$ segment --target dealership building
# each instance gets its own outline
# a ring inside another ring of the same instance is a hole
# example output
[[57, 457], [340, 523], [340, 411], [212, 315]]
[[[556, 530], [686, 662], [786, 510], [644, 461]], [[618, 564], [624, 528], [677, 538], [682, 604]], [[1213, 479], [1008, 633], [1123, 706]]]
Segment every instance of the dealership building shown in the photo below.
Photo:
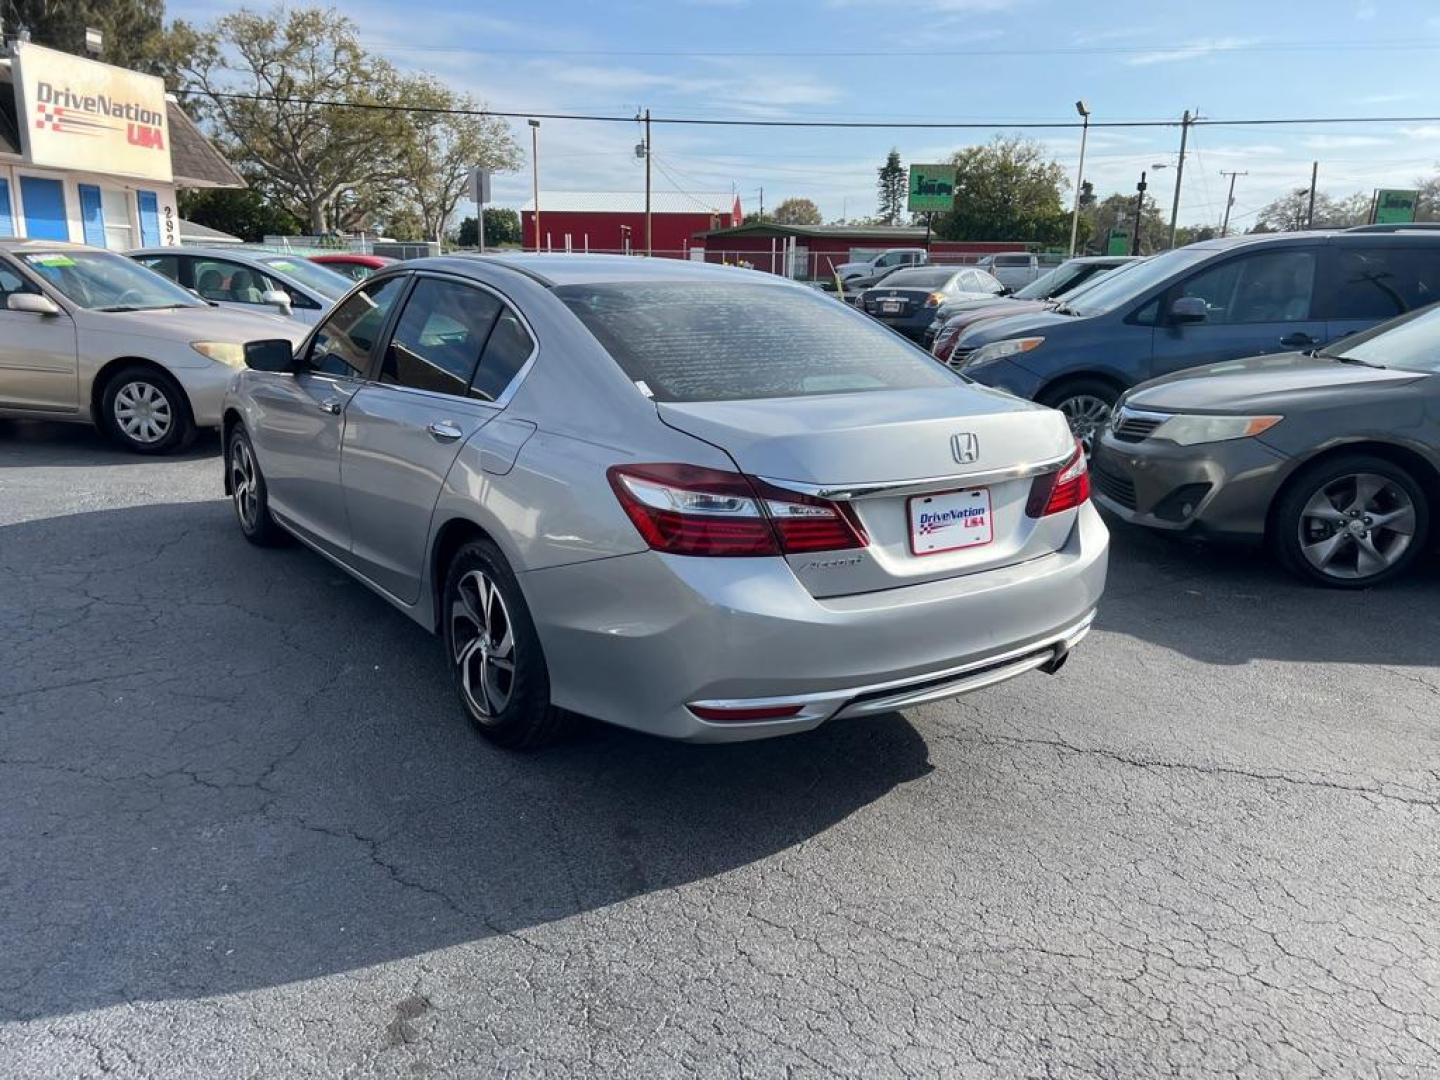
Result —
[[243, 180], [166, 93], [161, 79], [20, 41], [6, 58], [0, 59], [0, 236], [79, 242], [112, 249], [181, 244], [176, 192], [178, 188], [245, 187]]

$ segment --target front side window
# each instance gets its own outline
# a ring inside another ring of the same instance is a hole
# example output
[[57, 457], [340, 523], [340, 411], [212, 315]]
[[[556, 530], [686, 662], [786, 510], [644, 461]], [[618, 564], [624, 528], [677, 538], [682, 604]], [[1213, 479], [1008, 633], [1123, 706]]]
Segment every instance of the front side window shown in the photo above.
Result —
[[1335, 285], [1328, 316], [1337, 319], [1386, 319], [1440, 299], [1440, 248], [1398, 247], [1381, 247], [1366, 248], [1335, 245]]
[[644, 393], [661, 402], [699, 402], [952, 387], [964, 380], [880, 323], [810, 289], [779, 285], [706, 282], [702, 283], [641, 283], [566, 285], [553, 290]]
[[18, 256], [27, 268], [81, 307], [101, 311], [129, 311], [202, 306], [193, 296], [169, 280], [126, 257], [106, 252], [73, 249], [53, 252], [25, 252]]
[[416, 283], [386, 350], [380, 377], [383, 383], [460, 396], [466, 394], [476, 373], [478, 362], [502, 305], [495, 295], [464, 284], [425, 277]]
[[360, 377], [366, 372], [374, 344], [384, 326], [390, 310], [403, 291], [406, 277], [399, 275], [361, 288], [336, 308], [320, 326], [312, 339], [305, 359], [310, 370], [341, 376]]
[[280, 290], [280, 286], [272, 278], [260, 271], [226, 260], [196, 258], [193, 263], [193, 277], [196, 292], [205, 300], [259, 305], [264, 303], [264, 293]]
[[1181, 285], [1178, 295], [1203, 299], [1207, 307], [1206, 323], [1220, 325], [1302, 321], [1309, 318], [1317, 260], [1314, 252], [1305, 249], [1256, 253], [1229, 260], [1196, 275]]

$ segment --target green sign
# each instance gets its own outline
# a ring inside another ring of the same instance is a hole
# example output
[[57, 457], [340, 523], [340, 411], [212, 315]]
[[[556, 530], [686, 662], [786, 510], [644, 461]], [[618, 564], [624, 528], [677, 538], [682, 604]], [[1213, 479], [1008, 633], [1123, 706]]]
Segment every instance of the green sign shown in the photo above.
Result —
[[955, 165], [910, 165], [907, 209], [911, 212], [948, 212], [954, 208], [956, 172]]
[[1418, 192], [1411, 190], [1377, 189], [1375, 197], [1374, 222], [1378, 224], [1414, 222]]
[[1131, 238], [1128, 230], [1118, 229], [1111, 229], [1108, 236], [1107, 254], [1113, 256], [1124, 256], [1129, 254]]

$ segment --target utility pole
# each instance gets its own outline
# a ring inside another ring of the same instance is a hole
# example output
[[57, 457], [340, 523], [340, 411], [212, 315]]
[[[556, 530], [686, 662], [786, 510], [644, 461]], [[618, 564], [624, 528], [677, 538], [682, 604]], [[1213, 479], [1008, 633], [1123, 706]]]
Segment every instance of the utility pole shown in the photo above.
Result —
[[540, 125], [540, 120], [531, 118], [527, 121], [532, 131], [532, 193], [534, 205], [535, 250], [538, 254], [542, 249], [541, 218], [538, 179], [539, 168], [538, 151], [538, 132]]
[[758, 216], [763, 218], [764, 214], [764, 189], [763, 186], [758, 189], [759, 203]]
[[652, 240], [651, 175], [651, 127], [650, 110], [647, 106], [644, 114], [645, 152], [645, 233], [646, 255], [650, 257], [653, 253]]
[[1312, 161], [1312, 174], [1309, 189], [1306, 222], [1306, 229], [1312, 229], [1316, 196], [1316, 189], [1318, 174], [1318, 161]]
[[1146, 179], [1146, 172], [1142, 170], [1137, 187], [1137, 198], [1131, 246], [1131, 256], [1140, 256], [1140, 241], [1144, 200], [1147, 186]]
[[1078, 212], [1084, 178], [1084, 167], [1090, 111], [1084, 99], [1075, 102], [1076, 110], [1082, 118], [1082, 136], [1074, 199], [1072, 207], [1072, 224], [1068, 254], [1072, 258], [1075, 254], [1078, 229]]
[[1220, 236], [1225, 237], [1228, 233], [1228, 224], [1234, 201], [1234, 193], [1236, 177], [1249, 175], [1247, 171], [1229, 171], [1221, 170], [1221, 176], [1229, 176], [1229, 187]]
[[1189, 126], [1200, 117], [1197, 109], [1194, 117], [1187, 108], [1182, 115], [1182, 133], [1176, 175], [1169, 234], [1169, 248], [1175, 248], [1178, 223], [1178, 215]]

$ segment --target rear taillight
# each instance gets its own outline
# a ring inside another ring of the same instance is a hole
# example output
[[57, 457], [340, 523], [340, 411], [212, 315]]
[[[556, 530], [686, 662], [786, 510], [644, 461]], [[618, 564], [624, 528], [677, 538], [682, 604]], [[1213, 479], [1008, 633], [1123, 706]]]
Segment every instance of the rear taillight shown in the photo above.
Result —
[[1077, 439], [1074, 454], [1057, 472], [1043, 474], [1034, 478], [1026, 509], [1027, 516], [1038, 518], [1077, 508], [1090, 498], [1090, 480], [1086, 458], [1082, 447]]
[[792, 492], [737, 473], [681, 464], [646, 464], [611, 468], [606, 474], [627, 515], [651, 549], [672, 554], [703, 556], [761, 556], [863, 548], [868, 542], [862, 528], [841, 506], [823, 499]]

